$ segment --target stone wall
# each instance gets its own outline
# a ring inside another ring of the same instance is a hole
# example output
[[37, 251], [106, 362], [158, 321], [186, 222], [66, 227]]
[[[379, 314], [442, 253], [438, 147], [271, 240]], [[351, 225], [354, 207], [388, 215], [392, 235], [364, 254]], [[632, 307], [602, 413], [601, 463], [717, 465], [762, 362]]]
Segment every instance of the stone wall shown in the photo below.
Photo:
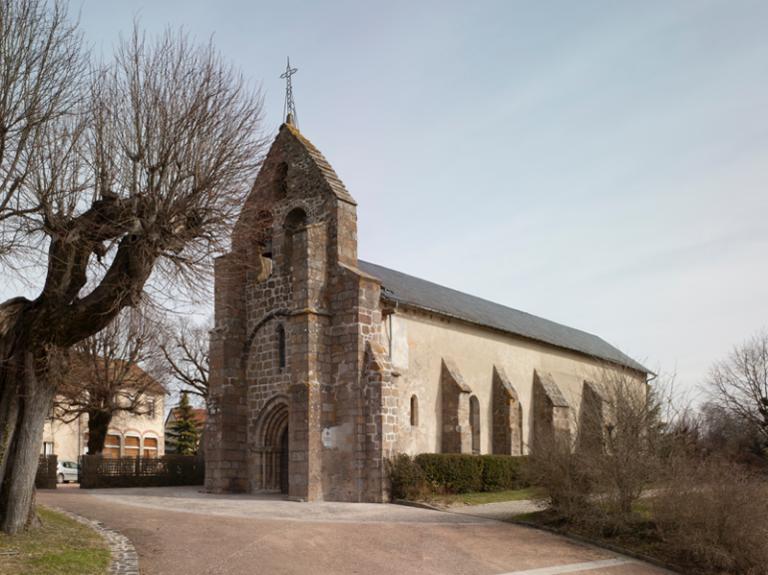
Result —
[[[500, 447], [494, 447], [494, 437], [500, 437], [493, 427], [499, 423], [498, 403], [494, 396], [496, 372], [502, 371], [518, 398], [520, 424], [511, 426], [521, 434], [522, 453], [528, 453], [534, 434], [534, 372], [551, 375], [570, 409], [569, 419], [575, 428], [581, 402], [583, 382], [603, 380], [610, 373], [635, 381], [640, 390], [646, 387], [644, 373], [626, 371], [596, 359], [527, 339], [477, 326], [455, 319], [399, 305], [386, 323], [386, 347], [392, 350], [391, 363], [398, 374], [397, 385], [400, 409], [397, 451], [412, 454], [443, 451], [443, 395], [444, 377], [443, 358], [451, 358], [463, 380], [480, 403], [481, 453], [495, 453]], [[410, 426], [408, 405], [412, 396], [418, 397], [419, 419], [417, 426]]]

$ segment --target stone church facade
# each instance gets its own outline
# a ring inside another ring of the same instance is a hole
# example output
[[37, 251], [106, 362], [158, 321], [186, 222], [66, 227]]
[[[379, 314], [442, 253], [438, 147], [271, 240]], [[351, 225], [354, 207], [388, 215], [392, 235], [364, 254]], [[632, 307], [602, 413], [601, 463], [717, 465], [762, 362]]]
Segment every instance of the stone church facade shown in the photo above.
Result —
[[644, 389], [648, 370], [598, 337], [357, 259], [356, 202], [320, 152], [292, 125], [284, 123], [268, 153], [233, 234], [231, 252], [217, 259], [215, 270], [215, 325], [211, 338], [210, 413], [206, 435], [206, 489], [215, 492], [252, 492], [275, 489], [302, 500], [379, 501], [387, 500], [386, 459], [396, 453], [434, 452], [523, 454], [532, 443], [550, 433], [570, 433], [584, 397], [600, 397], [590, 379], [600, 368], [622, 372]]

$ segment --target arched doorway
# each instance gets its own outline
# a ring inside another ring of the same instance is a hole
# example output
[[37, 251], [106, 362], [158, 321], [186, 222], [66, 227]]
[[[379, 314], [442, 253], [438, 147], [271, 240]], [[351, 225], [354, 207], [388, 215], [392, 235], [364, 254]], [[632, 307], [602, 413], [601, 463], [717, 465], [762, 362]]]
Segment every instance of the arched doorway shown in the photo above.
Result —
[[289, 483], [289, 445], [288, 406], [287, 399], [280, 397], [272, 400], [265, 406], [259, 419], [260, 423], [257, 428], [257, 443], [259, 447], [260, 459], [256, 466], [256, 483], [261, 489], [279, 491], [283, 493], [288, 493]]

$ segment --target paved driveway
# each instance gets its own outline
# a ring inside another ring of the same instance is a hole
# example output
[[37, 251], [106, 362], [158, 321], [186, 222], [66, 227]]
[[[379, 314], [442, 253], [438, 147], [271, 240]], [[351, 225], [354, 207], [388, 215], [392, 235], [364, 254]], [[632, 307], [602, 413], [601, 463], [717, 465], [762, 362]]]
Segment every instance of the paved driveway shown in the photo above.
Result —
[[66, 489], [38, 492], [39, 503], [61, 507], [102, 522], [128, 536], [139, 551], [142, 575], [245, 575], [310, 573], [314, 575], [379, 574], [555, 575], [561, 573], [608, 575], [656, 575], [665, 571], [550, 534], [481, 517], [391, 505], [331, 503], [295, 503], [272, 497], [202, 494], [195, 488], [163, 488], [88, 490]]

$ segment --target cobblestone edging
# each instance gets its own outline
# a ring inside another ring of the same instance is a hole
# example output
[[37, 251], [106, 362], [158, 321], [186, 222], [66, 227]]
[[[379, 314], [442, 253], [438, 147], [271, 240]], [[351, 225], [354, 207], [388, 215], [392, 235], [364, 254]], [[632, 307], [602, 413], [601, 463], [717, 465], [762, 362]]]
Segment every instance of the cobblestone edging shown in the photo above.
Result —
[[66, 510], [56, 507], [51, 507], [56, 511], [65, 515], [81, 523], [90, 527], [99, 533], [106, 541], [110, 550], [111, 556], [111, 560], [108, 572], [109, 575], [140, 575], [138, 556], [134, 546], [127, 537], [115, 530], [107, 527], [103, 523], [86, 518]]

